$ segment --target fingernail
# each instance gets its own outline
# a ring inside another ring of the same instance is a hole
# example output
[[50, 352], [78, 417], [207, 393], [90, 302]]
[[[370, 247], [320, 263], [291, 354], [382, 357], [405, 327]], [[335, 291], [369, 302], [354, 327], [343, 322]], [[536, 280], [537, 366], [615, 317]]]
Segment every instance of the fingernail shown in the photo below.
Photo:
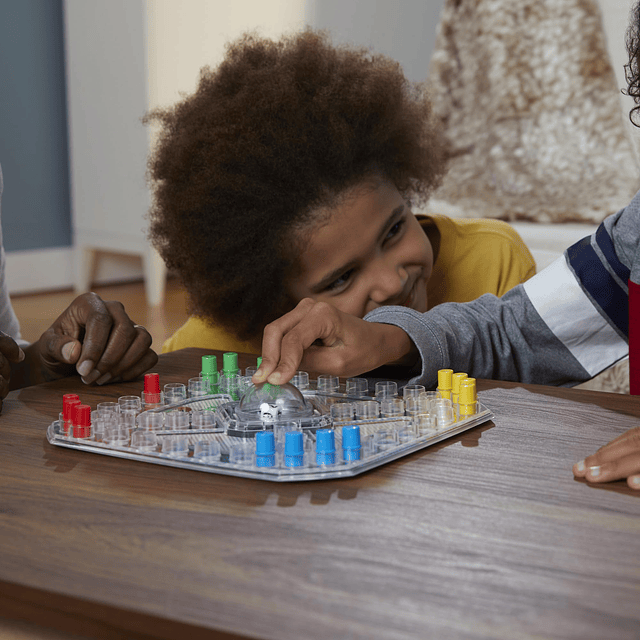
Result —
[[80, 376], [84, 378], [86, 376], [91, 372], [95, 365], [94, 361], [89, 360], [85, 360], [77, 367], [77, 371]]
[[96, 369], [94, 369], [88, 376], [82, 377], [82, 381], [86, 384], [91, 384], [94, 382], [102, 375], [101, 372]]
[[25, 358], [26, 357], [24, 352], [22, 348], [19, 348], [19, 362], [22, 362]]
[[577, 463], [576, 464], [576, 469], [581, 472], [585, 470], [585, 462], [586, 461], [582, 460]]
[[592, 477], [597, 477], [600, 475], [601, 471], [601, 467], [599, 466], [594, 466], [589, 468], [590, 473]]
[[254, 375], [253, 377], [256, 379], [261, 380], [263, 376], [263, 371], [260, 369], [258, 369]]
[[634, 488], [636, 488], [640, 489], [640, 476], [636, 476], [631, 478], [631, 484], [632, 484]]
[[98, 385], [102, 385], [106, 383], [111, 379], [112, 375], [111, 373], [106, 373], [98, 379], [96, 380], [96, 384]]
[[273, 384], [277, 384], [276, 385], [280, 384], [282, 378], [282, 374], [278, 373], [274, 373], [269, 377], [269, 381]]
[[65, 361], [70, 362], [74, 348], [75, 343], [73, 342], [67, 342], [62, 348], [62, 356]]

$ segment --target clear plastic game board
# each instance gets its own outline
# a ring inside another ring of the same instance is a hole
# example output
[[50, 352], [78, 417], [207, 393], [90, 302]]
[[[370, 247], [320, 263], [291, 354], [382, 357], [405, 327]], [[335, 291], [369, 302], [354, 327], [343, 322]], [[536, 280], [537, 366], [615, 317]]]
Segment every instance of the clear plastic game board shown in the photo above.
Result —
[[256, 369], [248, 369], [243, 376], [237, 368], [237, 354], [225, 354], [223, 371], [216, 371], [215, 356], [204, 356], [202, 373], [185, 384], [170, 383], [161, 392], [157, 373], [145, 375], [145, 391], [139, 396], [123, 396], [116, 402], [100, 402], [95, 409], [81, 403], [77, 395], [63, 396], [63, 410], [58, 419], [48, 426], [47, 437], [50, 444], [89, 452], [186, 469], [280, 482], [319, 480], [354, 476], [456, 435], [492, 419], [494, 414], [477, 402], [474, 380], [450, 370], [440, 371], [438, 391], [427, 391], [418, 385], [405, 386], [399, 394], [395, 381], [377, 382], [371, 394], [367, 378], [350, 378], [343, 383], [333, 376], [320, 376], [313, 382], [305, 372], [298, 372], [291, 383], [278, 386], [269, 384], [253, 385], [250, 378]]

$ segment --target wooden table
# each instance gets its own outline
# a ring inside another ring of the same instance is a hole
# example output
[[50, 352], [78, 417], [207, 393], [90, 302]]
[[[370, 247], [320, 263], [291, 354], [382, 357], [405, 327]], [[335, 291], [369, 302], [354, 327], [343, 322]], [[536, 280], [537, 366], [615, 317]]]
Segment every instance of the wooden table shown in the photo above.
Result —
[[[507, 639], [542, 638], [617, 639], [640, 638], [640, 496], [621, 482], [596, 487], [573, 479], [571, 465], [635, 423], [640, 415], [640, 398], [589, 392], [495, 383], [481, 383], [480, 388], [505, 387], [487, 392], [484, 401], [495, 413], [495, 421], [358, 477], [338, 481], [280, 484], [181, 470], [54, 447], [47, 443], [44, 431], [60, 409], [62, 392], [77, 391], [89, 404], [142, 390], [139, 382], [89, 389], [76, 380], [63, 380], [10, 393], [0, 419], [0, 614], [98, 638], [367, 638], [502, 638]], [[185, 381], [199, 372], [201, 351], [193, 349], [162, 356], [157, 368], [162, 382]]]

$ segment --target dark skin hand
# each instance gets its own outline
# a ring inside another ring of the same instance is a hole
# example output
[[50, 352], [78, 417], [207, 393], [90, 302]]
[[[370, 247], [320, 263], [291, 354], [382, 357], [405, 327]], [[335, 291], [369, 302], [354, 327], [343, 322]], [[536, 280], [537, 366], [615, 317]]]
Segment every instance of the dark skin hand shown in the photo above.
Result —
[[104, 301], [94, 293], [87, 293], [76, 298], [41, 337], [38, 341], [22, 350], [12, 338], [0, 332], [0, 403], [10, 390], [78, 374], [86, 384], [104, 384], [111, 381], [134, 379], [155, 365], [158, 359], [156, 354], [151, 348], [151, 337], [145, 328], [135, 324], [128, 316], [121, 303], [114, 301]]

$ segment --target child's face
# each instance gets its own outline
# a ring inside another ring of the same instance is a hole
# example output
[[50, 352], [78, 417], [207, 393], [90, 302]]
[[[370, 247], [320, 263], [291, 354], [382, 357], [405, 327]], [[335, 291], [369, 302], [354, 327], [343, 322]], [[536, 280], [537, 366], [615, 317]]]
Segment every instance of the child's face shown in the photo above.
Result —
[[301, 273], [291, 284], [291, 292], [298, 301], [306, 297], [327, 302], [344, 312], [360, 317], [382, 305], [403, 305], [424, 313], [427, 309], [426, 287], [433, 268], [433, 253], [431, 244], [403, 197], [392, 183], [382, 180], [376, 182], [368, 181], [351, 189], [339, 205], [333, 209], [327, 223], [319, 225], [311, 234], [301, 257]]

